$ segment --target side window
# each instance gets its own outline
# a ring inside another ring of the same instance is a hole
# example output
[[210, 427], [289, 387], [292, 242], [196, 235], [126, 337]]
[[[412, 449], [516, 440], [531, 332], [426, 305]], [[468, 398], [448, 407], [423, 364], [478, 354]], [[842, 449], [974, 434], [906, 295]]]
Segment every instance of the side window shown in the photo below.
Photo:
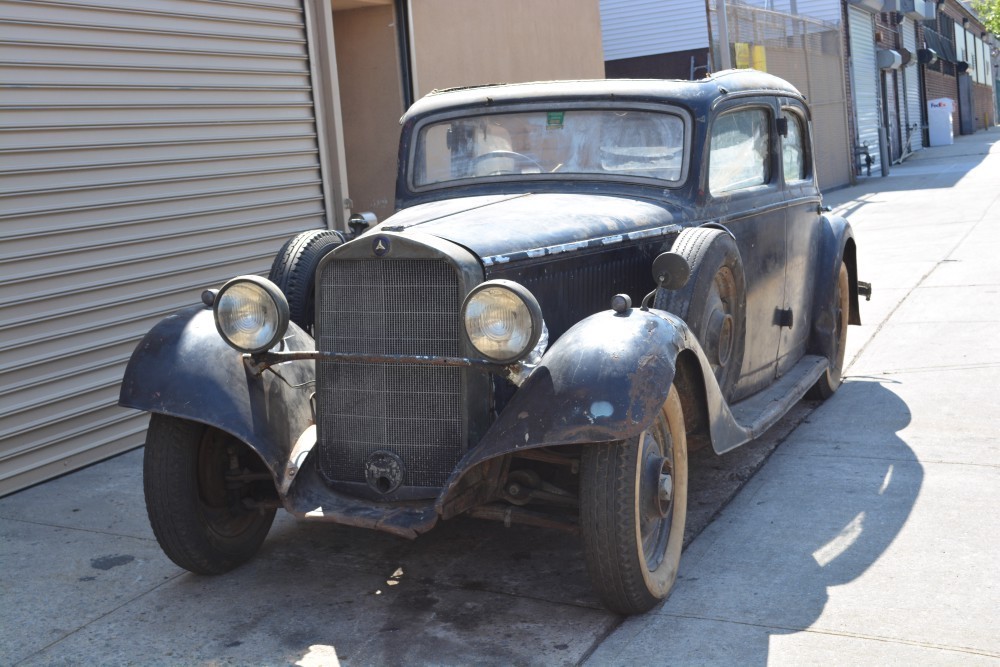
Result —
[[762, 108], [750, 108], [721, 114], [714, 123], [711, 136], [709, 162], [709, 191], [714, 194], [725, 193], [770, 182], [769, 112]]
[[789, 182], [806, 179], [808, 175], [806, 168], [806, 151], [805, 142], [807, 136], [802, 118], [796, 113], [786, 112], [782, 115], [787, 121], [787, 134], [782, 141], [782, 158], [784, 181]]

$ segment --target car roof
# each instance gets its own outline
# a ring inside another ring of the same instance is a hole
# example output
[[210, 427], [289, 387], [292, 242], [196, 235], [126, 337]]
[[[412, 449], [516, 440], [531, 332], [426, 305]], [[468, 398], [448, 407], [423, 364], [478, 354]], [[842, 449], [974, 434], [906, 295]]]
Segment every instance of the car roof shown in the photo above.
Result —
[[546, 100], [607, 101], [618, 99], [651, 102], [685, 102], [694, 107], [711, 106], [717, 99], [733, 95], [762, 94], [779, 94], [805, 100], [800, 92], [791, 84], [776, 76], [755, 70], [726, 70], [695, 81], [648, 79], [607, 79], [494, 84], [434, 90], [414, 103], [401, 118], [401, 123], [417, 117], [449, 109], [480, 107]]

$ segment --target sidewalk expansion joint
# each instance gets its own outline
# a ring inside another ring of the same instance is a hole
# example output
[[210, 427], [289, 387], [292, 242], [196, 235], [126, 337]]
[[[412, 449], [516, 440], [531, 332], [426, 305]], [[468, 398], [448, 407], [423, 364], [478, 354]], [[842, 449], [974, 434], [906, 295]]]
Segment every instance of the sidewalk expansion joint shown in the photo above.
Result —
[[150, 594], [178, 578], [188, 573], [184, 571], [180, 571], [171, 576], [166, 576], [165, 579], [149, 589], [139, 593], [121, 602], [120, 604], [66, 633], [37, 650], [33, 653], [24, 657], [15, 664], [20, 664], [28, 661], [43, 653], [61, 642], [115, 613], [121, 609]]
[[[892, 308], [877, 326], [871, 335], [844, 366], [846, 372], [868, 349], [896, 313], [915, 291], [920, 288], [927, 279], [943, 264], [947, 263], [956, 250], [965, 242], [978, 225], [983, 222], [983, 217], [969, 226], [968, 230], [959, 238], [947, 253], [944, 258], [935, 263], [906, 293]], [[996, 199], [1000, 199], [999, 194]]]
[[0, 515], [0, 520], [5, 520], [20, 523], [49, 528], [61, 529], [65, 530], [124, 538], [140, 540], [147, 542], [154, 542], [156, 538], [128, 534], [75, 526], [68, 526], [54, 523], [50, 523], [39, 521], [28, 520], [21, 518]]
[[953, 364], [938, 366], [928, 366], [905, 368], [879, 371], [874, 373], [870, 373], [865, 376], [847, 376], [852, 379], [855, 378], [865, 377], [869, 378], [881, 376], [912, 374], [932, 372], [936, 373], [945, 372], [974, 370], [984, 368], [991, 368], [1000, 367], [1000, 362], [985, 362], [987, 363], [963, 364]]
[[795, 633], [807, 633], [880, 642], [890, 644], [899, 644], [972, 655], [977, 655], [994, 658], [1000, 658], [1000, 653], [980, 648], [949, 645], [901, 638], [825, 629], [814, 627], [803, 628], [768, 624], [705, 616], [664, 612], [659, 612], [658, 616], [681, 619], [709, 621], [760, 628], [766, 630], [779, 630], [782, 634]]
[[844, 460], [861, 460], [882, 461], [901, 464], [910, 464], [918, 466], [933, 465], [944, 465], [991, 469], [1000, 468], [1000, 463], [981, 463], [949, 460], [901, 458], [889, 456], [870, 456], [855, 454], [847, 454], [843, 455], [823, 452], [793, 452], [780, 455], [784, 458], [822, 458]]
[[[584, 665], [606, 640], [620, 628], [628, 617], [620, 616], [604, 630], [604, 632], [595, 637], [594, 640], [584, 653], [580, 657], [575, 664], [578, 666]], [[626, 643], [626, 646], [635, 637], [634, 631], [632, 635]]]

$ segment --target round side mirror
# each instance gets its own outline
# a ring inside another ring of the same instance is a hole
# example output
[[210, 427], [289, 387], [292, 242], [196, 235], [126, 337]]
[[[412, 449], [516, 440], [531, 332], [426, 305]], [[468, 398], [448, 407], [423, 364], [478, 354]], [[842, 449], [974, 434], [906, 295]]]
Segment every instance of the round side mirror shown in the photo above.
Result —
[[690, 266], [684, 257], [674, 252], [664, 252], [655, 259], [652, 265], [652, 273], [653, 279], [657, 286], [669, 290], [676, 290], [682, 288], [689, 279], [691, 271]]

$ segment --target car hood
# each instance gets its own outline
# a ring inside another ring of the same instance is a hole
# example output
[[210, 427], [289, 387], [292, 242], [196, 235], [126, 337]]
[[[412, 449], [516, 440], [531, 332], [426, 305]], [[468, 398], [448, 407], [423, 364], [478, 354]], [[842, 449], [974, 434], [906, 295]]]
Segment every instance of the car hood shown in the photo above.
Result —
[[400, 211], [369, 232], [388, 231], [405, 233], [410, 230], [433, 235], [464, 246], [485, 260], [506, 261], [512, 254], [521, 253], [536, 256], [597, 243], [609, 243], [663, 233], [675, 227], [686, 215], [681, 207], [667, 203], [657, 204], [632, 198], [585, 194], [527, 194], [469, 197], [421, 204]]

